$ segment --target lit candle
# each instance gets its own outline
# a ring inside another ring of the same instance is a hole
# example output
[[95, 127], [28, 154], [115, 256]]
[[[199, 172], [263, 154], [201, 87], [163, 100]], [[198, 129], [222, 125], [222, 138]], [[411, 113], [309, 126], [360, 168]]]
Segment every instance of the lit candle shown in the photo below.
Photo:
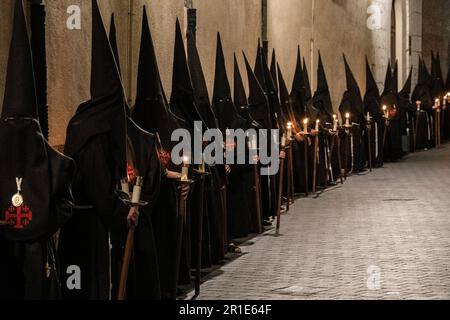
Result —
[[318, 118], [316, 121], [315, 131], [318, 132], [319, 130], [320, 121]]
[[371, 119], [370, 112], [367, 112], [367, 121], [371, 121]]
[[141, 195], [143, 183], [143, 178], [141, 177], [137, 177], [136, 179], [136, 183], [133, 189], [132, 200], [132, 204], [136, 204], [137, 205], [139, 204], [141, 199]]
[[189, 158], [185, 156], [184, 158], [183, 156], [183, 164], [181, 176], [181, 181], [188, 181], [189, 171]]
[[441, 99], [437, 98], [435, 100], [435, 107], [437, 110], [440, 106], [440, 100]]
[[346, 113], [345, 118], [346, 116], [346, 126], [349, 127], [350, 127], [350, 113]]
[[387, 107], [385, 104], [382, 108], [384, 115], [385, 118], [388, 118]]
[[305, 118], [303, 122], [304, 126], [304, 133], [307, 134], [308, 132], [308, 126], [309, 120], [307, 117], [306, 120]]
[[421, 110], [421, 101], [416, 101], [417, 109], [418, 112], [422, 111]]
[[121, 182], [121, 191], [125, 193], [129, 196], [130, 195], [129, 184], [128, 179], [122, 179]]
[[338, 126], [338, 121], [337, 116], [335, 113], [333, 116], [333, 120], [334, 124], [333, 131], [335, 131], [336, 133]]
[[447, 104], [448, 94], [444, 96], [443, 103], [443, 108], [446, 109]]
[[292, 124], [290, 121], [287, 125], [287, 139], [291, 140], [290, 139], [292, 138]]
[[204, 173], [206, 172], [205, 161], [205, 157], [203, 153], [201, 155], [201, 159], [202, 161], [200, 165], [199, 166], [199, 172]]
[[286, 136], [284, 133], [281, 140], [281, 146], [283, 149], [286, 145]]

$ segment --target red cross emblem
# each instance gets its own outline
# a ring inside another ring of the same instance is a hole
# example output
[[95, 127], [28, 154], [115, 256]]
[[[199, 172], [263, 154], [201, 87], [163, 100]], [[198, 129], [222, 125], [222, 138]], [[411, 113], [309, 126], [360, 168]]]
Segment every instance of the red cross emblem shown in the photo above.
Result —
[[129, 165], [128, 166], [127, 171], [128, 177], [128, 181], [131, 182], [135, 180], [135, 172], [133, 166]]
[[32, 220], [32, 212], [29, 207], [25, 206], [15, 207], [11, 206], [5, 213], [5, 222], [15, 229], [19, 229], [18, 230], [26, 228]]

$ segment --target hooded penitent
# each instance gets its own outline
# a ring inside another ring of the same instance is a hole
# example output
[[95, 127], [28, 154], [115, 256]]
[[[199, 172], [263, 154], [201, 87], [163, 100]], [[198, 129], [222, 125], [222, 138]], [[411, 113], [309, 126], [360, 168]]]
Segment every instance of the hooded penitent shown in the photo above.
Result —
[[[252, 186], [248, 168], [244, 165], [235, 165], [231, 167], [231, 171], [228, 175], [227, 201], [228, 239], [234, 239], [246, 236], [251, 232], [251, 213], [249, 200], [250, 202], [252, 198], [250, 192]], [[222, 133], [225, 133], [227, 129], [246, 129], [247, 121], [239, 115], [231, 98], [231, 91], [225, 67], [225, 61], [220, 34], [218, 34], [217, 41], [216, 63], [213, 102], [213, 107], [217, 116]]]
[[344, 154], [343, 162], [344, 164], [347, 158], [349, 163], [345, 168], [358, 172], [363, 170], [365, 165], [364, 142], [363, 136], [364, 132], [364, 107], [359, 86], [347, 61], [345, 55], [343, 55], [346, 75], [347, 90], [344, 94], [339, 110], [344, 122], [346, 113], [350, 113], [350, 123], [352, 126], [352, 131], [351, 142], [348, 150], [348, 154], [345, 154], [345, 148], [343, 148]]
[[[167, 168], [174, 171], [178, 170], [171, 160], [171, 152], [175, 144], [171, 139], [172, 132], [180, 127], [180, 121], [169, 109], [165, 93], [162, 85], [153, 42], [145, 9], [142, 25], [141, 44], [139, 58], [136, 101], [133, 111], [133, 118], [139, 126], [147, 131], [158, 135], [158, 149], [159, 159], [163, 169]], [[176, 299], [181, 252], [180, 239], [179, 235], [183, 230], [183, 222], [178, 213], [178, 197], [177, 184], [164, 177], [161, 182], [161, 192], [155, 204], [152, 220], [155, 230], [155, 240], [158, 253], [158, 259], [162, 299]]]
[[[118, 280], [118, 271], [111, 264], [111, 252], [109, 238], [113, 241], [118, 234], [118, 228], [126, 223], [126, 219], [130, 209], [122, 200], [117, 191], [121, 179], [127, 177], [126, 132], [126, 106], [121, 78], [98, 7], [97, 1], [92, 0], [92, 39], [91, 100], [82, 104], [69, 124], [66, 143], [66, 152], [73, 157], [77, 165], [76, 177], [74, 183], [74, 199], [84, 208], [75, 211], [73, 219], [60, 232], [60, 257], [64, 267], [78, 264], [85, 274], [82, 280], [82, 290], [70, 290], [64, 288], [65, 299], [107, 299], [116, 292], [110, 290], [111, 279], [116, 285]], [[80, 239], [80, 233], [87, 233]]]
[[[223, 166], [208, 166], [211, 176], [205, 177], [205, 196], [203, 222], [203, 227], [201, 257], [201, 262], [203, 267], [211, 267], [211, 265], [220, 263], [223, 259], [227, 249], [226, 238], [224, 230], [225, 219], [226, 215], [224, 203], [226, 195], [223, 176], [224, 170]], [[205, 123], [209, 129], [215, 129], [219, 127], [218, 122], [210, 104], [209, 96], [200, 58], [196, 45], [195, 36], [191, 34], [188, 39], [188, 60], [192, 81], [194, 88], [194, 96], [196, 100], [197, 108]], [[198, 228], [199, 221], [192, 221], [193, 243], [199, 238], [195, 236], [194, 228]], [[192, 262], [196, 261], [196, 252], [194, 249]]]
[[[370, 115], [372, 122], [370, 129], [370, 142], [372, 161], [372, 167], [378, 167], [382, 166], [383, 162], [382, 155], [383, 143], [382, 139], [383, 135], [382, 129], [384, 125], [382, 115], [381, 102], [381, 98], [379, 90], [367, 58], [366, 56], [366, 92], [364, 98], [365, 113]], [[369, 142], [367, 139], [367, 143]]]
[[300, 123], [303, 121], [303, 118], [307, 117], [306, 110], [306, 104], [307, 102], [305, 94], [303, 90], [304, 88], [304, 80], [302, 66], [301, 56], [300, 51], [300, 47], [298, 48], [296, 69], [295, 71], [292, 89], [291, 94], [294, 114], [297, 122]]
[[[151, 220], [154, 208], [160, 189], [160, 167], [157, 153], [155, 136], [143, 130], [132, 120], [130, 116], [127, 116], [127, 132], [134, 165], [129, 167], [128, 172], [131, 182], [135, 183], [136, 174], [144, 178], [144, 183], [141, 194], [141, 199], [150, 204], [140, 209], [139, 224], [135, 231], [134, 256], [127, 285], [127, 299], [147, 299], [156, 300], [161, 298], [159, 274], [153, 225]], [[112, 14], [109, 38], [111, 47], [120, 73], [120, 67], [114, 15]], [[122, 227], [122, 233], [118, 238], [118, 245], [117, 256], [119, 263], [121, 258], [121, 249], [125, 240], [126, 232], [126, 228]], [[142, 21], [147, 22], [146, 12]]]
[[80, 105], [75, 115], [71, 120], [68, 127], [65, 149], [65, 153], [69, 156], [73, 156], [79, 152], [92, 138], [100, 134], [107, 134], [110, 138], [114, 146], [113, 150], [115, 161], [119, 168], [121, 177], [126, 177], [126, 105], [124, 101], [123, 92], [120, 76], [99, 11], [98, 5], [96, 1], [92, 1], [93, 10], [92, 29], [92, 52], [91, 75], [91, 100]]
[[384, 90], [382, 94], [381, 95], [381, 105], [386, 105], [389, 110], [390, 110], [395, 106], [393, 105], [397, 106], [397, 85], [395, 84], [396, 80], [395, 73], [393, 73], [391, 66], [389, 62], [387, 69], [385, 80]]
[[432, 52], [432, 60], [431, 81], [431, 90], [432, 98], [438, 98], [438, 97], [442, 99], [442, 97], [444, 94], [444, 83], [441, 66], [440, 58], [440, 54], [438, 52], [435, 58]]
[[0, 171], [0, 220], [6, 224], [0, 227], [0, 251], [2, 255], [0, 262], [0, 298], [17, 299], [38, 299], [58, 298], [50, 293], [49, 289], [55, 279], [57, 269], [48, 278], [43, 275], [45, 264], [49, 261], [52, 268], [58, 267], [50, 260], [56, 255], [50, 237], [70, 216], [70, 210], [63, 209], [62, 204], [70, 199], [70, 186], [73, 170], [73, 162], [50, 147], [43, 135], [39, 124], [34, 76], [33, 62], [22, 1], [15, 0], [13, 29], [8, 61], [5, 90], [0, 125], [0, 148], [4, 156]]
[[417, 101], [421, 101], [421, 110], [431, 111], [433, 104], [433, 102], [428, 81], [428, 73], [422, 59], [419, 59], [419, 71], [418, 82], [414, 90], [412, 96], [412, 100], [414, 104]]
[[277, 69], [277, 65], [276, 54], [275, 49], [273, 49], [271, 61], [270, 68], [270, 72], [277, 92], [279, 92], [278, 79]]

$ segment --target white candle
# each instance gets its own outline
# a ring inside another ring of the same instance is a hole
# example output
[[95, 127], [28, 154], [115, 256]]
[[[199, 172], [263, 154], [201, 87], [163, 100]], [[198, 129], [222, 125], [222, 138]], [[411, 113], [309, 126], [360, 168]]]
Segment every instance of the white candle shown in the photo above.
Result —
[[292, 137], [292, 124], [290, 121], [287, 125], [287, 139], [291, 139]]
[[184, 166], [183, 164], [181, 176], [181, 181], [188, 181], [189, 173], [189, 159], [188, 157], [184, 157], [183, 160]]
[[286, 136], [284, 133], [281, 140], [281, 146], [283, 149], [286, 145]]
[[199, 167], [199, 172], [203, 172], [202, 173], [206, 172], [205, 162], [205, 158], [204, 154], [201, 154], [201, 159], [202, 161]]
[[333, 120], [334, 124], [333, 131], [334, 131], [336, 132], [338, 127], [338, 123], [337, 116], [335, 113], [333, 116]]
[[349, 127], [350, 125], [350, 113], [346, 113], [345, 118], [346, 116], [346, 126]]
[[367, 121], [371, 121], [371, 119], [370, 112], [367, 112]]
[[318, 118], [316, 121], [315, 131], [317, 131], [318, 133], [319, 129], [320, 121]]
[[422, 111], [421, 110], [421, 101], [416, 101], [417, 109], [418, 112]]
[[143, 178], [141, 177], [137, 177], [136, 182], [136, 183], [133, 189], [132, 200], [132, 204], [139, 204], [141, 199], [141, 195], [143, 183]]
[[122, 179], [121, 182], [121, 191], [125, 193], [129, 196], [130, 194], [128, 179]]
[[437, 98], [435, 100], [435, 105], [436, 109], [440, 107], [440, 100], [441, 99]]
[[304, 133], [307, 134], [308, 132], [308, 127], [309, 119], [307, 118], [303, 121], [304, 127]]

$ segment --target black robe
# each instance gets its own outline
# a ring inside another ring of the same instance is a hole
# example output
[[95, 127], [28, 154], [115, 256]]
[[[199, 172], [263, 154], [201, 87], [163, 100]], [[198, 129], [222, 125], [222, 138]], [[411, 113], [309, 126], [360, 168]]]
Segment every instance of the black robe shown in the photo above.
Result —
[[[140, 208], [139, 224], [136, 228], [135, 233], [133, 271], [129, 279], [127, 294], [128, 299], [138, 299], [157, 300], [161, 298], [161, 293], [158, 264], [154, 230], [152, 219], [154, 212], [154, 207], [160, 192], [161, 170], [156, 147], [156, 138], [152, 135], [142, 130], [132, 121], [128, 119], [128, 135], [133, 147], [135, 159], [135, 165], [138, 171], [138, 174], [144, 178], [144, 183], [141, 196], [141, 200], [148, 203], [148, 205]], [[123, 238], [121, 243], [125, 243], [125, 238]]]

